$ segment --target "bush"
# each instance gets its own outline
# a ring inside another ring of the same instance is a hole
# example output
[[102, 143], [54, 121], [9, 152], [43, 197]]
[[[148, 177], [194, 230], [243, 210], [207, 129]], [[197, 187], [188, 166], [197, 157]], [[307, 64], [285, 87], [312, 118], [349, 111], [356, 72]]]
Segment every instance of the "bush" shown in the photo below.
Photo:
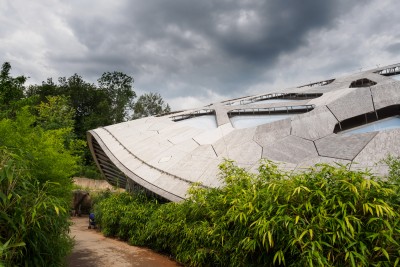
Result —
[[103, 180], [104, 179], [98, 168], [94, 164], [92, 165], [86, 165], [80, 164], [80, 165], [77, 172], [76, 171], [75, 176], [82, 177], [99, 180]]
[[392, 185], [395, 191], [395, 195], [392, 200], [394, 202], [399, 205], [400, 205], [400, 157], [398, 157], [388, 156], [383, 162], [387, 164], [389, 168], [389, 174], [387, 178], [388, 182], [388, 183]]
[[[13, 109], [11, 118], [0, 118], [0, 234], [0, 261], [9, 266], [61, 266], [72, 246], [72, 242], [67, 234], [69, 229], [69, 216], [67, 211], [71, 200], [72, 181], [71, 176], [75, 173], [79, 157], [75, 154], [82, 144], [71, 139], [72, 127], [57, 128], [54, 123], [45, 126], [52, 121], [44, 118], [43, 114], [35, 115], [33, 106], [22, 106], [17, 109]], [[27, 103], [24, 101], [19, 104]]]
[[153, 212], [159, 205], [156, 200], [151, 200], [143, 193], [137, 193], [133, 195], [126, 193], [113, 193], [107, 192], [97, 197], [95, 201], [94, 211], [96, 215], [96, 220], [101, 226], [102, 232], [107, 236], [114, 236], [124, 240], [129, 240], [132, 244], [139, 245], [141, 244], [138, 237], [141, 236], [148, 221]]
[[61, 266], [64, 258], [68, 254], [72, 247], [72, 243], [67, 234], [69, 226], [67, 209], [68, 205], [64, 200], [48, 194], [48, 191], [57, 186], [55, 183], [47, 183], [41, 184], [35, 179], [30, 176], [23, 159], [1, 148], [0, 153], [0, 259], [0, 265], [13, 266]]
[[78, 157], [73, 155], [73, 151], [65, 145], [66, 138], [70, 135], [72, 129], [68, 128], [63, 128], [52, 130], [46, 130], [37, 125], [37, 118], [29, 112], [29, 108], [25, 107], [16, 113], [16, 120], [4, 119], [0, 120], [0, 146], [6, 147], [12, 149], [24, 159], [29, 170], [30, 175], [43, 184], [47, 182], [55, 182], [61, 186], [48, 188], [48, 192], [55, 196], [63, 198], [67, 200], [71, 200], [72, 181], [71, 176], [76, 172]]
[[222, 178], [227, 186], [219, 189], [206, 189], [200, 186], [193, 187], [187, 200], [180, 203], [157, 204], [139, 196], [120, 195], [111, 197], [112, 201], [99, 204], [100, 222], [106, 234], [132, 240], [134, 244], [142, 245], [171, 254], [179, 261], [190, 266], [371, 266], [396, 266], [400, 260], [400, 215], [396, 192], [399, 192], [399, 184], [390, 179], [384, 182], [367, 171], [351, 171], [345, 166], [318, 165], [314, 169], [301, 173], [289, 175], [270, 162], [266, 162], [260, 166], [258, 175], [251, 174], [228, 161], [220, 166]]

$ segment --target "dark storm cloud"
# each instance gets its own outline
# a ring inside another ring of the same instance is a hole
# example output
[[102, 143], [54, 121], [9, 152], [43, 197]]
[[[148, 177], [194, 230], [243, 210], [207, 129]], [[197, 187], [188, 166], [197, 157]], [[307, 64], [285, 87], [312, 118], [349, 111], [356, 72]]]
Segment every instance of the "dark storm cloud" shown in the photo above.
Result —
[[400, 20], [400, 15], [395, 7], [397, 0], [364, 1], [270, 0], [211, 0], [201, 1], [179, 0], [124, 0], [114, 1], [102, 0], [72, 1], [50, 0], [34, 1], [15, 0], [0, 2], [0, 57], [11, 62], [16, 73], [31, 76], [31, 81], [39, 83], [49, 77], [67, 76], [77, 73], [94, 84], [104, 71], [122, 71], [134, 77], [137, 92], [158, 92], [179, 108], [254, 93], [259, 93], [321, 79], [327, 79], [345, 72], [352, 72], [382, 64], [399, 62], [400, 27], [395, 22]]
[[274, 60], [280, 53], [290, 51], [302, 45], [304, 35], [309, 31], [318, 27], [324, 27], [330, 24], [336, 9], [337, 8], [326, 2], [320, 1], [272, 1], [246, 7], [244, 12], [239, 9], [232, 12], [229, 16], [232, 17], [243, 16], [246, 20], [246, 12], [252, 12], [258, 19], [249, 28], [241, 29], [239, 25], [229, 25], [227, 31], [216, 35], [219, 44], [223, 51], [227, 51], [230, 56], [236, 56], [252, 62], [256, 61], [261, 64], [266, 60]]
[[245, 61], [251, 61], [253, 65], [255, 60], [263, 64], [262, 61], [275, 59], [281, 53], [294, 49], [302, 44], [304, 35], [312, 29], [325, 27], [331, 24], [334, 18], [347, 7], [339, 1], [317, 1], [313, 0], [299, 1], [294, 0], [278, 1], [189, 1], [182, 0], [167, 1], [160, 0], [142, 4], [131, 2], [126, 14], [131, 20], [131, 29], [135, 32], [138, 26], [146, 36], [142, 37], [158, 40], [173, 37], [173, 43], [179, 47], [180, 36], [169, 36], [168, 27], [175, 26], [185, 31], [190, 31], [202, 36], [219, 52], [234, 58], [239, 58]]
[[[228, 95], [254, 81], [266, 67], [271, 66], [281, 54], [292, 51], [304, 44], [304, 36], [313, 29], [327, 27], [332, 24], [335, 17], [344, 10], [345, 5], [339, 1], [298, 1], [294, 0], [278, 1], [233, 1], [227, 0], [201, 1], [174, 0], [170, 1], [157, 0], [153, 1], [128, 1], [112, 14], [83, 15], [79, 13], [73, 13], [66, 19], [76, 35], [88, 49], [87, 62], [96, 62], [102, 65], [119, 66], [123, 69], [133, 69], [138, 76], [146, 67], [160, 70], [156, 75], [173, 77], [196, 87], [210, 88], [222, 94]], [[175, 89], [169, 92], [170, 96], [178, 96], [183, 94], [200, 95], [204, 93], [200, 90], [191, 91]], [[106, 53], [114, 56], [104, 57]], [[102, 61], [96, 57], [103, 57]], [[163, 86], [161, 81], [158, 86]]]

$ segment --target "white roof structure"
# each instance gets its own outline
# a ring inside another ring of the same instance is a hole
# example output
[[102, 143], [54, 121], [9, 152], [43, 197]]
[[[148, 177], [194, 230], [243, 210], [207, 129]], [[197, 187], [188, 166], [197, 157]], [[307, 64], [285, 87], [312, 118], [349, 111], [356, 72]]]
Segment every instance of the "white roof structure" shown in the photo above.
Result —
[[125, 188], [144, 188], [170, 201], [179, 201], [186, 198], [187, 189], [194, 183], [200, 183], [206, 187], [215, 187], [224, 186], [218, 176], [218, 165], [226, 159], [234, 160], [238, 165], [256, 173], [261, 158], [278, 162], [281, 168], [289, 170], [303, 169], [318, 163], [337, 163], [349, 164], [350, 168], [370, 168], [374, 173], [387, 174], [387, 166], [380, 161], [388, 155], [400, 156], [400, 81], [396, 80], [400, 72], [400, 63], [342, 77], [263, 94], [224, 101], [196, 109], [177, 112], [157, 117], [150, 117], [121, 123], [88, 131], [88, 140], [91, 151], [97, 165], [110, 184]]

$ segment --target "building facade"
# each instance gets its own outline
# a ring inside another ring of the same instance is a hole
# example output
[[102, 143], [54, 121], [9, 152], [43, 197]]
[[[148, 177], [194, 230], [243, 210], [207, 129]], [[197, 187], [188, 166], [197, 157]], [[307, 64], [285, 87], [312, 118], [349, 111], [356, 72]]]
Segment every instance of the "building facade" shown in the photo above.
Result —
[[194, 183], [200, 183], [206, 187], [224, 186], [218, 176], [220, 163], [227, 159], [234, 160], [238, 165], [256, 173], [261, 159], [276, 161], [282, 169], [293, 171], [304, 169], [319, 163], [335, 163], [346, 164], [351, 169], [368, 168], [373, 172], [382, 175], [387, 174], [387, 166], [381, 161], [389, 155], [400, 156], [400, 64], [396, 64], [337, 78], [258, 95], [239, 98], [211, 104], [201, 108], [176, 112], [157, 117], [149, 117], [100, 128], [88, 132], [88, 143], [97, 165], [109, 183], [122, 188], [143, 188], [156, 195], [171, 201], [179, 201], [186, 198], [187, 189]]

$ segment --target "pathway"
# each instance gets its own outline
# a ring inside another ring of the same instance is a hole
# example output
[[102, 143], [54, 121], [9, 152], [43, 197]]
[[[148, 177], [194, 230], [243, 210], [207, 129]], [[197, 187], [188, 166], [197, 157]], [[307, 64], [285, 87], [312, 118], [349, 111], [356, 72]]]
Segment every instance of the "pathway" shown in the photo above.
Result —
[[72, 220], [73, 224], [70, 228], [70, 236], [75, 239], [75, 245], [71, 255], [67, 258], [68, 266], [73, 267], [85, 266], [100, 267], [104, 266], [123, 267], [129, 267], [133, 266], [144, 267], [178, 267], [180, 265], [165, 256], [156, 253], [148, 249], [128, 245], [127, 243], [113, 239], [104, 237], [101, 233], [93, 229], [88, 229], [88, 217], [73, 217]]

